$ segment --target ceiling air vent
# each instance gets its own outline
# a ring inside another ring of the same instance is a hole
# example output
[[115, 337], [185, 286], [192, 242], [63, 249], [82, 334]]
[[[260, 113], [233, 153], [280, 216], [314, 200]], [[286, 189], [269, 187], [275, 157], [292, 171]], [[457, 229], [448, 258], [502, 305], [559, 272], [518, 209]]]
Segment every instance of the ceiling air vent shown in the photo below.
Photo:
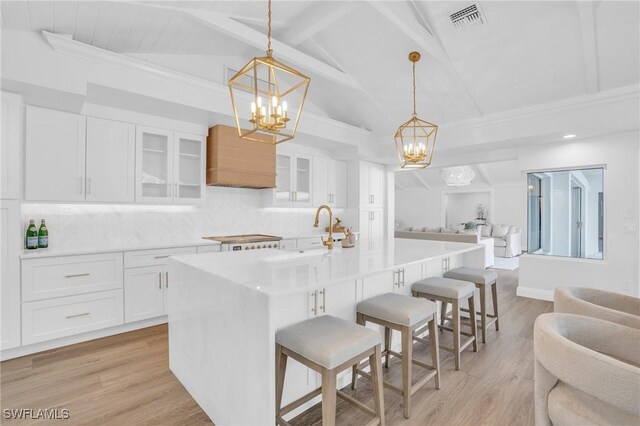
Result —
[[468, 28], [486, 23], [486, 19], [479, 5], [480, 4], [475, 3], [454, 12], [449, 15], [455, 30], [463, 30]]

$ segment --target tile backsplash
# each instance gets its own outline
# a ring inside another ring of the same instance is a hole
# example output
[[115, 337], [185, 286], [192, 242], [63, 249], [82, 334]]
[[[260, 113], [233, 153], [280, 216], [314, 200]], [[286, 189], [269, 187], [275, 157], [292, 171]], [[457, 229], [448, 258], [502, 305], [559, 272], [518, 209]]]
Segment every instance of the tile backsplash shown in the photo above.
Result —
[[[23, 203], [21, 209], [24, 228], [30, 219], [35, 219], [38, 227], [41, 219], [45, 218], [49, 232], [49, 247], [54, 248], [87, 248], [119, 245], [134, 247], [139, 244], [144, 245], [189, 241], [205, 236], [257, 233], [266, 233], [288, 237], [303, 236], [321, 233], [328, 224], [328, 216], [323, 211], [320, 228], [312, 228], [316, 208], [263, 208], [264, 190], [215, 187], [206, 187], [207, 197], [205, 204], [193, 206], [149, 205], [48, 204], [42, 203]], [[336, 209], [334, 216], [340, 217], [346, 226], [356, 225], [357, 213], [354, 209]]]

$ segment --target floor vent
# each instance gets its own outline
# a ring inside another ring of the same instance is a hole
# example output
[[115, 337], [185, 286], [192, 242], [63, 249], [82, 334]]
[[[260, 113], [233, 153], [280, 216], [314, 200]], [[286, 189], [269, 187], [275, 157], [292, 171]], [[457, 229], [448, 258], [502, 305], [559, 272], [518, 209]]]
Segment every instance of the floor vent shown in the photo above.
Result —
[[463, 30], [468, 28], [486, 23], [486, 19], [478, 3], [474, 3], [449, 15], [455, 30]]

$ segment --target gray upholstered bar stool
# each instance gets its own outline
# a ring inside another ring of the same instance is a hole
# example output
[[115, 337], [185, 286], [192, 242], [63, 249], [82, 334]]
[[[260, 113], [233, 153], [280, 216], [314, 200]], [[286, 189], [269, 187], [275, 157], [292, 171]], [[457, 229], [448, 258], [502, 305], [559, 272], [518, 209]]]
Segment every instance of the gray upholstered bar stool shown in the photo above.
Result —
[[[374, 331], [348, 321], [328, 315], [324, 315], [279, 330], [276, 334], [276, 424], [288, 426], [290, 424], [281, 417], [320, 394], [322, 394], [322, 425], [336, 425], [336, 395], [340, 397], [374, 417], [368, 426], [380, 425], [385, 426], [382, 375], [380, 335]], [[374, 401], [374, 410], [337, 389], [336, 378], [338, 373], [368, 357], [371, 365]], [[287, 362], [288, 356], [321, 374], [323, 383], [319, 388], [281, 408]]]
[[[384, 386], [404, 397], [404, 417], [409, 419], [411, 411], [411, 396], [431, 379], [435, 377], [435, 388], [440, 389], [440, 371], [438, 333], [436, 329], [437, 325], [437, 307], [435, 303], [393, 293], [387, 293], [370, 298], [359, 303], [356, 308], [358, 324], [365, 325], [368, 321], [385, 327], [385, 348], [383, 354], [385, 358], [385, 366], [388, 368], [390, 354], [402, 359], [403, 385], [402, 390], [384, 381]], [[428, 326], [431, 343], [431, 350], [432, 366], [413, 359], [413, 341], [417, 340], [427, 344], [427, 341], [414, 335], [422, 326]], [[402, 338], [402, 354], [398, 353], [391, 350], [391, 330], [401, 331]], [[418, 382], [412, 386], [412, 363], [432, 371]], [[357, 374], [370, 379], [370, 375], [362, 371], [356, 364], [353, 368], [352, 387], [355, 390]]]
[[[475, 321], [469, 321], [471, 333], [461, 332], [461, 321], [460, 316], [461, 304], [464, 300], [468, 301], [469, 310], [474, 311], [475, 286], [471, 282], [439, 277], [430, 277], [412, 284], [412, 292], [414, 296], [442, 302], [442, 309], [444, 310], [447, 303], [452, 303], [452, 329], [441, 325], [442, 329], [448, 330], [453, 332], [453, 348], [442, 345], [439, 347], [448, 351], [453, 352], [455, 369], [459, 371], [460, 365], [460, 353], [470, 345], [473, 345], [473, 351], [477, 353], [477, 330]], [[469, 337], [466, 341], [461, 342], [461, 334]]]
[[[486, 343], [487, 326], [495, 322], [495, 330], [499, 331], [498, 303], [497, 298], [497, 273], [492, 270], [488, 270], [464, 267], [460, 267], [446, 272], [443, 277], [466, 281], [473, 282], [479, 291], [480, 299], [480, 311], [475, 314], [480, 315], [480, 326], [482, 337], [482, 343]], [[487, 287], [491, 288], [493, 307], [493, 314], [488, 314], [486, 304], [486, 292]], [[446, 308], [441, 311], [446, 313]], [[467, 311], [465, 308], [463, 311]]]

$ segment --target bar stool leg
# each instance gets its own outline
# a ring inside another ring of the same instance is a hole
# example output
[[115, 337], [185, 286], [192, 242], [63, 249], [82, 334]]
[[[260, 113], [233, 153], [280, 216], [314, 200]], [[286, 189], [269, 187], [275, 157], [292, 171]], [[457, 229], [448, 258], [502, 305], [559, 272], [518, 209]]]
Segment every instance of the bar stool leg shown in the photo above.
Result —
[[321, 373], [322, 377], [322, 422], [323, 426], [335, 426], [336, 422], [336, 401], [337, 397], [336, 380], [336, 372], [325, 368], [323, 368]]
[[477, 344], [477, 324], [475, 320], [475, 296], [473, 293], [468, 299], [468, 304], [470, 316], [470, 321], [471, 333], [473, 336], [473, 351], [476, 352], [478, 351]]
[[441, 303], [440, 323], [441, 326], [443, 326], [445, 321], [448, 303], [443, 301]]
[[389, 360], [390, 356], [389, 351], [391, 347], [392, 337], [392, 332], [390, 328], [389, 327], [385, 327], [385, 329], [384, 334], [385, 332], [384, 341], [386, 354], [385, 357], [385, 365], [384, 363], [385, 368], [389, 368]]
[[[359, 362], [352, 367], [352, 372], [351, 389], [355, 390], [357, 387], [357, 370], [359, 366]], [[356, 323], [360, 325], [365, 326], [366, 322], [363, 315], [357, 312], [356, 317]]]
[[493, 309], [495, 317], [495, 327], [496, 331], [499, 331], [499, 321], [498, 310], [497, 289], [497, 282], [494, 282], [491, 286], [492, 295], [493, 303]]
[[455, 298], [452, 302], [452, 308], [453, 330], [453, 340], [454, 358], [455, 370], [459, 370], [460, 364], [460, 308], [459, 303]]
[[402, 327], [401, 336], [402, 334], [402, 358], [403, 380], [404, 415], [405, 418], [409, 419], [411, 411], [411, 397], [412, 359], [412, 331], [407, 327]]
[[285, 379], [285, 375], [288, 356], [282, 352], [282, 345], [276, 344], [276, 415], [278, 419], [280, 417], [284, 383]]
[[431, 349], [432, 366], [436, 369], [435, 384], [436, 389], [440, 389], [440, 369], [439, 346], [439, 339], [437, 331], [437, 315], [435, 312], [432, 319], [429, 323], [429, 333], [430, 337]]
[[[485, 287], [486, 286], [482, 285], [479, 287], [480, 299], [481, 325], [482, 343], [486, 343], [486, 333], [487, 329], [486, 324], [486, 300]], [[475, 314], [474, 317], [475, 320]]]
[[370, 361], [374, 403], [374, 411], [380, 419], [380, 426], [385, 426], [385, 420], [384, 406], [383, 387], [382, 373], [381, 360], [381, 352], [380, 347], [378, 344], [374, 350], [374, 354], [369, 357], [369, 363]]

